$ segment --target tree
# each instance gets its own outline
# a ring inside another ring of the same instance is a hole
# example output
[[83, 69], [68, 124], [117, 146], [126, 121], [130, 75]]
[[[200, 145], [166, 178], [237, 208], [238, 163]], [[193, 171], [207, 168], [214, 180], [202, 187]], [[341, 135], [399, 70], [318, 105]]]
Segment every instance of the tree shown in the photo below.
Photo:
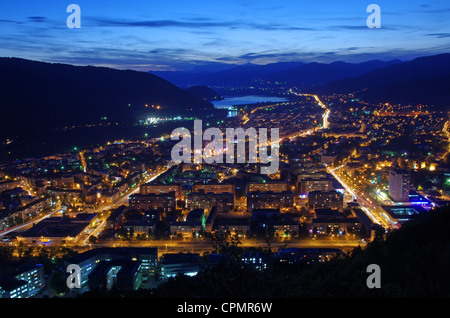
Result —
[[117, 228], [116, 234], [120, 239], [125, 240], [127, 239], [128, 234], [127, 230], [126, 230], [122, 227], [118, 229]]
[[23, 241], [20, 241], [17, 246], [17, 253], [19, 257], [22, 257], [25, 252], [26, 248], [26, 247]]
[[220, 254], [225, 254], [229, 255], [234, 259], [238, 259], [242, 252], [242, 248], [238, 247], [241, 243], [237, 235], [232, 235], [228, 232], [220, 232], [218, 231], [213, 233], [205, 233], [205, 236], [210, 239], [213, 247], [216, 252]]
[[60, 295], [68, 291], [69, 289], [68, 290], [66, 279], [67, 281], [67, 274], [61, 271], [54, 271], [50, 277], [49, 282], [49, 287], [56, 293], [54, 294]]
[[12, 259], [13, 255], [13, 247], [11, 246], [0, 246], [0, 265], [2, 265], [1, 267], [3, 267], [3, 265], [9, 263]]
[[94, 244], [97, 242], [98, 238], [96, 236], [92, 235], [90, 235], [88, 241], [89, 239], [89, 243]]

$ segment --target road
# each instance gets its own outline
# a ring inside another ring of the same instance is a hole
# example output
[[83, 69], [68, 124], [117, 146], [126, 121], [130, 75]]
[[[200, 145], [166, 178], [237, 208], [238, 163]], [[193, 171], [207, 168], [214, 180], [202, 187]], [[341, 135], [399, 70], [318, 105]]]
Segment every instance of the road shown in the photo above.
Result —
[[27, 221], [23, 223], [0, 232], [0, 237], [2, 237], [9, 233], [14, 232], [19, 230], [24, 231], [30, 227], [31, 227], [33, 223], [37, 223], [47, 218], [60, 211], [62, 209], [58, 208], [39, 218], [34, 218]]
[[353, 199], [356, 199], [359, 204], [360, 204], [361, 208], [372, 221], [376, 224], [380, 225], [386, 229], [394, 228], [395, 225], [384, 212], [381, 207], [371, 202], [368, 202], [364, 197], [360, 195], [355, 191], [340, 177], [336, 171], [342, 168], [342, 166], [334, 169], [327, 167], [327, 172], [331, 174], [345, 189], [349, 193], [352, 195]]
[[[27, 221], [21, 224], [0, 232], [0, 238], [12, 232], [21, 231], [21, 232], [25, 231], [29, 228], [35, 223], [38, 223], [43, 220], [51, 216], [60, 211], [61, 211], [60, 206], [49, 213], [39, 218], [34, 218]], [[96, 209], [90, 209], [83, 212], [101, 212], [106, 210], [110, 210], [126, 204], [128, 201], [129, 196], [139, 191], [141, 185], [137, 185], [133, 190], [127, 192], [120, 198], [115, 202], [111, 204], [104, 205]], [[104, 227], [106, 223], [104, 219], [101, 224], [91, 233], [82, 241], [82, 245], [88, 245], [87, 240], [90, 235], [95, 235], [99, 233]], [[166, 172], [169, 168], [163, 170], [151, 175], [146, 179], [142, 183], [150, 182], [154, 180], [162, 174]]]
[[[181, 252], [189, 252], [201, 254], [205, 252], [213, 252], [213, 247], [211, 242], [207, 240], [168, 240], [130, 241], [123, 241], [113, 240], [115, 241], [91, 244], [87, 244], [90, 248], [109, 247], [156, 247], [160, 255], [170, 252], [174, 253]], [[364, 247], [366, 243], [356, 240], [346, 240], [342, 239], [336, 240], [321, 239], [317, 240], [307, 239], [307, 240], [275, 242], [271, 242], [270, 246], [273, 251], [278, 251], [278, 249], [283, 247], [310, 248], [333, 248], [340, 249], [346, 252], [350, 251], [354, 248], [359, 246]], [[267, 242], [261, 241], [244, 239], [239, 246], [246, 248], [251, 247], [260, 248], [264, 248], [268, 247]]]
[[448, 121], [446, 121], [443, 128], [443, 132], [444, 136], [448, 139], [449, 142], [445, 153], [443, 155], [441, 159], [444, 159], [450, 151], [450, 120]]
[[314, 94], [303, 93], [299, 93], [295, 92], [291, 89], [290, 88], [290, 93], [291, 93], [298, 96], [307, 96], [312, 97], [318, 102], [319, 106], [323, 108], [325, 111], [325, 112], [322, 117], [323, 119], [323, 123], [321, 128], [319, 129], [324, 129], [329, 128], [329, 117], [331, 112], [324, 103], [320, 100], [318, 96]]
[[[342, 168], [342, 166], [335, 169], [331, 169], [330, 167], [327, 167], [327, 171], [332, 174], [335, 179], [345, 188], [347, 192], [351, 194], [353, 198], [360, 204], [361, 208], [372, 221], [373, 222], [382, 226], [386, 229], [389, 229], [395, 227], [395, 225], [385, 213], [380, 206], [370, 202], [356, 191], [351, 188], [336, 172], [338, 169]], [[322, 127], [318, 128], [312, 129], [310, 133], [317, 131], [319, 129], [329, 128], [329, 118], [331, 111], [327, 107], [320, 99], [317, 95], [304, 93], [300, 93], [294, 92], [291, 88], [290, 92], [295, 95], [300, 96], [309, 96], [314, 98], [323, 109], [325, 109], [325, 113], [323, 115], [323, 122]]]
[[[101, 212], [107, 210], [111, 210], [119, 207], [122, 205], [127, 205], [129, 196], [133, 195], [139, 191], [142, 184], [150, 182], [154, 180], [167, 171], [171, 167], [167, 167], [167, 168], [155, 173], [153, 173], [146, 179], [142, 183], [138, 185], [134, 188], [128, 191], [120, 198], [115, 202], [111, 204], [103, 206], [97, 209], [91, 212]], [[88, 241], [90, 236], [98, 236], [104, 228], [106, 224], [106, 215], [105, 217], [97, 227], [91, 232], [83, 238], [79, 244], [86, 246], [91, 245]]]

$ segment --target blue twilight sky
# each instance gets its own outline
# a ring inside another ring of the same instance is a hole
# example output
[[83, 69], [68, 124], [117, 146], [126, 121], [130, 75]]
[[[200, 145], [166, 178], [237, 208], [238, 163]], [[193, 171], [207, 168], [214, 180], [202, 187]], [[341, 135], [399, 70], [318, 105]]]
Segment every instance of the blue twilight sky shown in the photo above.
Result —
[[[329, 62], [340, 60], [355, 62], [377, 59], [387, 60], [397, 58], [407, 60], [419, 56], [450, 52], [450, 0], [352, 0], [348, 1], [326, 0], [223, 0], [190, 0], [130, 0], [126, 1], [112, 0], [1, 0], [0, 5], [0, 56], [10, 56], [50, 62], [105, 66], [123, 69], [152, 70], [164, 70], [187, 69], [210, 62], [263, 64], [280, 61]], [[66, 9], [71, 2], [81, 7], [81, 29], [69, 29], [66, 24], [67, 14]], [[373, 2], [381, 7], [381, 29], [369, 29], [366, 24], [367, 14], [366, 9]]]

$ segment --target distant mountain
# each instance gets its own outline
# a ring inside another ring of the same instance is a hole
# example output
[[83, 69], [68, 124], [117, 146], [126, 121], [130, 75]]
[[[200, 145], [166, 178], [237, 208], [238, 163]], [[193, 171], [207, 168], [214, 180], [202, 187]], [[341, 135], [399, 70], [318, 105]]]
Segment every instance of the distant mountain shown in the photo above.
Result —
[[204, 85], [200, 86], [193, 86], [185, 89], [185, 92], [186, 91], [191, 94], [201, 98], [208, 101], [221, 100], [223, 99], [223, 97], [215, 91], [209, 87]]
[[386, 61], [374, 60], [362, 63], [348, 63], [340, 61], [327, 64], [323, 63], [282, 62], [263, 65], [248, 64], [230, 67], [226, 69], [218, 71], [209, 70], [205, 67], [198, 71], [152, 72], [180, 86], [189, 85], [233, 86], [254, 84], [255, 80], [284, 82], [299, 88], [307, 88], [324, 84], [329, 82], [361, 75], [373, 70], [402, 62], [398, 60]]
[[161, 114], [196, 114], [215, 109], [212, 104], [187, 92], [165, 80], [150, 73], [127, 70], [117, 70], [103, 67], [79, 66], [46, 63], [13, 58], [0, 58], [0, 95], [1, 119], [0, 132], [2, 136], [17, 132], [30, 131], [52, 127], [98, 122], [102, 119], [114, 122], [131, 122], [150, 113]]
[[368, 89], [360, 94], [361, 98], [374, 103], [381, 102], [381, 103], [388, 102], [395, 104], [423, 104], [440, 106], [444, 106], [448, 110], [450, 110], [450, 75], [447, 76], [424, 79], [419, 79], [397, 83], [377, 86]]
[[238, 65], [229, 64], [228, 67], [224, 66], [224, 69], [217, 71], [217, 65], [213, 68], [209, 69], [206, 67], [200, 68], [190, 71], [168, 71], [152, 72], [152, 73], [172, 82], [177, 85], [181, 86], [196, 85], [228, 85], [232, 86], [251, 83], [254, 79], [263, 79], [268, 78], [271, 74], [279, 72], [302, 65], [302, 62], [280, 62], [263, 65], [252, 64]]
[[299, 88], [303, 89], [325, 84], [334, 81], [359, 76], [376, 69], [381, 68], [400, 63], [400, 60], [385, 61], [377, 60], [360, 63], [348, 63], [340, 61], [327, 64], [319, 63], [310, 63], [301, 65], [297, 67], [285, 70], [284, 71], [272, 74], [268, 79], [286, 82]]
[[271, 75], [277, 73], [290, 69], [295, 68], [304, 64], [301, 62], [281, 62], [279, 63], [275, 63], [264, 65], [259, 65], [249, 64], [238, 66], [234, 68], [217, 72], [213, 74], [202, 77], [207, 81], [206, 84], [211, 85], [237, 85], [248, 84], [257, 79], [267, 80], [267, 79], [271, 78]]
[[411, 61], [400, 63], [371, 71], [363, 75], [332, 82], [324, 85], [313, 90], [313, 92], [325, 94], [336, 93], [346, 93], [359, 91], [359, 96], [369, 101], [376, 102], [407, 103], [450, 105], [450, 54], [441, 54], [439, 55], [417, 58]]

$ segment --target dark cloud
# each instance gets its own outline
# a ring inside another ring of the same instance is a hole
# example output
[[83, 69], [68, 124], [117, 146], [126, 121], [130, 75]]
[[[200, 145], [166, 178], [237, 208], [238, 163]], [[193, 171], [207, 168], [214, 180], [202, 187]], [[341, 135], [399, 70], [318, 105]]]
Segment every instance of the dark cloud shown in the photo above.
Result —
[[450, 33], [433, 33], [429, 34], [426, 34], [426, 36], [431, 36], [439, 38], [448, 38], [450, 37]]
[[129, 20], [119, 20], [104, 18], [90, 18], [90, 21], [92, 21], [99, 26], [103, 26], [112, 27], [116, 26], [129, 27], [147, 27], [151, 28], [172, 27], [197, 28], [222, 27], [226, 27], [231, 25], [226, 22], [219, 22], [199, 20], [194, 21], [162, 20], [131, 21]]
[[11, 20], [4, 19], [0, 19], [0, 23], [4, 23], [19, 24], [23, 24], [23, 22]]
[[[369, 29], [365, 22], [365, 21], [360, 25], [340, 25], [330, 26], [326, 28], [329, 30], [350, 30], [354, 31], [361, 30], [365, 30]], [[377, 29], [378, 30], [398, 30], [398, 28], [396, 27], [383, 25], [383, 23], [381, 23], [381, 28]]]
[[48, 19], [46, 17], [38, 16], [29, 16], [31, 17], [27, 17], [27, 21], [28, 20], [32, 22], [40, 23], [47, 22]]
[[142, 27], [155, 28], [174, 27], [198, 29], [207, 28], [224, 28], [237, 29], [242, 28], [264, 30], [268, 31], [273, 30], [311, 31], [316, 29], [280, 24], [269, 24], [251, 23], [235, 21], [215, 21], [202, 17], [184, 20], [146, 20], [140, 21], [126, 20], [122, 20], [106, 18], [101, 18], [96, 17], [88, 19], [97, 26], [110, 27]]

